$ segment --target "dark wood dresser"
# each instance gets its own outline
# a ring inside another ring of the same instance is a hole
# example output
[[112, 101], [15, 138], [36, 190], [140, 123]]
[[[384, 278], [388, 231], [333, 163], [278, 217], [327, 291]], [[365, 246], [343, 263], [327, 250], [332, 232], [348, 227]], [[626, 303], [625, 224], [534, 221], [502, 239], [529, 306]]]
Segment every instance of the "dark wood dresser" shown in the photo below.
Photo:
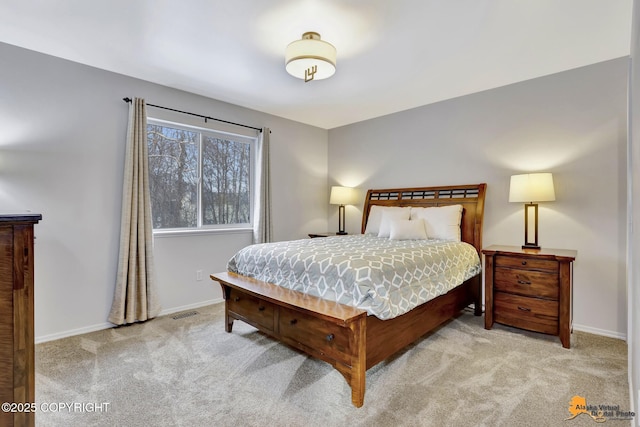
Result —
[[515, 246], [501, 246], [495, 245], [481, 250], [485, 257], [485, 328], [490, 330], [495, 322], [532, 331], [559, 336], [562, 346], [570, 349], [570, 340], [572, 317], [571, 307], [572, 295], [572, 264], [577, 255], [577, 251], [560, 249], [525, 249]]
[[[19, 404], [35, 404], [34, 342], [34, 260], [33, 256], [34, 235], [33, 228], [41, 218], [41, 214], [0, 214], [0, 403]], [[31, 410], [24, 411], [24, 405], [6, 411], [7, 407], [0, 411], [0, 427], [35, 426], [35, 413]]]

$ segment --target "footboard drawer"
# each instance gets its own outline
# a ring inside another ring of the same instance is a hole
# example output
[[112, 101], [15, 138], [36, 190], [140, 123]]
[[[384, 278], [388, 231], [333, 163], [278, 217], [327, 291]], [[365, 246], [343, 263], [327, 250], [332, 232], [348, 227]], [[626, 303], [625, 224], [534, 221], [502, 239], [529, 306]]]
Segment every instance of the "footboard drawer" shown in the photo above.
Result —
[[279, 335], [285, 339], [289, 339], [310, 348], [331, 359], [350, 365], [352, 364], [349, 337], [350, 329], [325, 320], [310, 316], [298, 311], [281, 309], [279, 317]]
[[255, 327], [260, 326], [265, 328], [269, 331], [273, 331], [274, 327], [274, 306], [270, 303], [248, 294], [239, 291], [231, 287], [229, 296], [226, 301], [228, 310], [236, 317], [250, 324], [256, 323]]

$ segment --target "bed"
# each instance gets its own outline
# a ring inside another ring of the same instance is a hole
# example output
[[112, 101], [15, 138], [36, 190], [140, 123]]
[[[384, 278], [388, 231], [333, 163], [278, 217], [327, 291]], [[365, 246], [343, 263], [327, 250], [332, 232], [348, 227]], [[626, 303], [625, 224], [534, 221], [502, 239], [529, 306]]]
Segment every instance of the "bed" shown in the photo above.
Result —
[[[418, 305], [406, 313], [384, 320], [368, 314], [366, 309], [351, 306], [233, 272], [227, 271], [210, 275], [211, 279], [220, 283], [225, 301], [225, 330], [231, 333], [234, 320], [240, 320], [251, 325], [266, 334], [311, 356], [328, 362], [344, 376], [352, 391], [351, 399], [354, 406], [361, 407], [364, 402], [366, 370], [386, 359], [453, 317], [469, 305], [474, 305], [474, 315], [481, 316], [481, 276], [477, 274], [445, 293]], [[479, 257], [482, 244], [482, 229], [486, 184], [449, 186], [369, 190], [365, 199], [361, 232], [365, 233], [372, 209], [378, 214], [380, 207], [407, 207], [418, 208], [462, 205], [459, 234], [462, 241], [472, 245]], [[344, 237], [333, 237], [337, 241]]]

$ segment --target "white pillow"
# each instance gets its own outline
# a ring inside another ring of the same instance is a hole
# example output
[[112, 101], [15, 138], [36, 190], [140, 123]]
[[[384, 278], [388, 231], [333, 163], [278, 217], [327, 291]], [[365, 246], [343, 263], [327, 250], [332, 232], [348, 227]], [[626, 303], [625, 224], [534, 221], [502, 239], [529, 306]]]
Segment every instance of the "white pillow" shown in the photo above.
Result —
[[382, 212], [382, 217], [379, 228], [378, 237], [390, 238], [390, 226], [393, 221], [400, 220], [409, 220], [410, 216], [410, 208], [401, 208], [401, 210], [386, 210]]
[[390, 223], [390, 240], [411, 240], [420, 239], [424, 240], [428, 239], [425, 227], [424, 220], [420, 219], [414, 220], [395, 220]]
[[429, 238], [438, 239], [444, 239], [457, 241], [461, 241], [461, 231], [460, 227], [463, 207], [460, 205], [448, 205], [450, 206], [419, 208], [411, 208], [411, 220], [424, 219], [426, 232]]
[[[410, 209], [409, 207], [396, 207], [388, 206], [372, 205], [369, 214], [365, 230], [365, 234], [372, 234], [377, 235], [379, 234], [380, 226], [382, 219], [382, 212], [389, 211], [395, 211], [399, 210], [405, 212], [409, 215]], [[405, 219], [409, 219], [408, 215]]]

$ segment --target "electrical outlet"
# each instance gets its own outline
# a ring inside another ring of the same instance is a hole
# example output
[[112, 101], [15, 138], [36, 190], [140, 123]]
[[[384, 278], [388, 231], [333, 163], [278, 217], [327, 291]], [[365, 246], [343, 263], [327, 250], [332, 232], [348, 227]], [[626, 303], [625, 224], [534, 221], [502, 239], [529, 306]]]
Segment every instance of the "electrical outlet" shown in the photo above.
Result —
[[196, 273], [196, 280], [198, 281], [202, 281], [203, 279], [203, 271], [201, 270], [197, 270]]

